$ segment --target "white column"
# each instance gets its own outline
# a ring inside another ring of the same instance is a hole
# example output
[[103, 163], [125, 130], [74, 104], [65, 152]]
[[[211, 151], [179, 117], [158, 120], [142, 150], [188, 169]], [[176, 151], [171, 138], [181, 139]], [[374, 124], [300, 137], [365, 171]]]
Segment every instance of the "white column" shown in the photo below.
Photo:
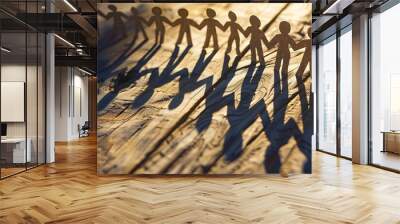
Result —
[[55, 162], [55, 146], [54, 142], [55, 130], [55, 49], [54, 34], [47, 34], [46, 39], [47, 50], [46, 55], [47, 66], [46, 69], [46, 101], [46, 142], [47, 146], [46, 151], [46, 163], [50, 163]]
[[352, 31], [352, 46], [353, 53], [352, 57], [353, 67], [352, 92], [353, 96], [352, 105], [352, 159], [354, 163], [361, 164], [368, 164], [368, 15], [362, 15], [354, 19], [353, 18]]

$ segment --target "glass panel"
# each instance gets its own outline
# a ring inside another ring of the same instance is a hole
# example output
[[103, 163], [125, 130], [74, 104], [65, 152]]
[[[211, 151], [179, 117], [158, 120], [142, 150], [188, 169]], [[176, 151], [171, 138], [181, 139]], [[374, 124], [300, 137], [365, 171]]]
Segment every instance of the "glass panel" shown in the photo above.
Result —
[[39, 38], [38, 53], [39, 51], [38, 58], [38, 163], [41, 164], [45, 163], [45, 67], [45, 61], [46, 57], [45, 50], [45, 35], [40, 33], [38, 36]]
[[397, 5], [392, 8], [380, 14], [374, 15], [371, 20], [372, 32], [372, 53], [371, 57], [372, 61], [371, 88], [371, 115], [372, 159], [372, 163], [393, 169], [400, 170], [400, 108], [398, 96], [400, 95], [400, 69], [398, 59], [398, 52], [400, 52], [400, 46], [398, 43], [398, 30], [392, 28], [397, 26], [398, 21], [400, 21], [400, 5]]
[[340, 38], [340, 70], [341, 68], [340, 77], [340, 104], [341, 138], [341, 155], [347, 157], [352, 158], [352, 36], [351, 27], [348, 28], [350, 29], [346, 29]]
[[38, 147], [37, 139], [38, 125], [38, 110], [37, 103], [38, 94], [37, 96], [38, 73], [38, 69], [37, 65], [38, 61], [37, 51], [38, 39], [37, 33], [33, 32], [31, 33], [27, 33], [28, 42], [28, 46], [27, 81], [26, 83], [27, 87], [27, 93], [26, 97], [27, 109], [27, 150], [30, 151], [27, 165], [28, 168], [33, 167], [37, 165], [37, 161], [38, 153], [37, 155]]
[[[37, 166], [38, 162], [38, 137], [37, 139], [38, 131], [38, 71], [38, 47], [39, 43], [38, 34], [35, 30], [29, 30], [28, 28], [27, 33], [27, 75], [27, 97], [26, 101], [27, 107], [26, 106], [27, 114], [27, 150], [31, 152], [28, 160], [27, 167], [29, 168]], [[39, 7], [37, 1], [33, 1], [31, 2], [27, 2], [27, 6], [26, 13], [36, 13], [39, 11]], [[36, 15], [35, 17], [31, 18], [32, 20], [39, 19]], [[31, 21], [36, 23], [39, 21]]]
[[318, 47], [318, 146], [320, 150], [326, 151], [332, 153], [336, 153], [336, 73], [336, 37], [334, 36]]
[[25, 106], [26, 76], [27, 72], [26, 61], [26, 33], [1, 33], [1, 44], [4, 50], [0, 51], [2, 55], [1, 60], [1, 118], [2, 126], [1, 155], [2, 177], [8, 176], [25, 170], [26, 162], [30, 157], [30, 151], [26, 152], [26, 131]]

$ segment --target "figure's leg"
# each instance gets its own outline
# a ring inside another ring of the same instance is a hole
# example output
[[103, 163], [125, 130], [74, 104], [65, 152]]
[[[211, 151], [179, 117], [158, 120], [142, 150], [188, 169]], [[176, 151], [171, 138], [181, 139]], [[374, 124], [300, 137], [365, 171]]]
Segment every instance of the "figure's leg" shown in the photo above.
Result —
[[274, 87], [280, 94], [281, 90], [281, 86], [280, 69], [282, 61], [282, 56], [280, 52], [278, 50], [276, 57], [274, 69]]
[[240, 54], [240, 40], [238, 36], [235, 38], [236, 48], [236, 52], [239, 57]]
[[162, 44], [164, 42], [165, 30], [163, 29], [161, 30], [160, 31], [160, 42], [158, 43]]
[[214, 49], [218, 49], [219, 48], [218, 39], [216, 31], [214, 31], [213, 34], [213, 43]]
[[255, 64], [257, 60], [256, 59], [256, 50], [255, 46], [250, 46], [251, 48], [251, 63], [253, 64], [254, 63]]
[[133, 36], [131, 44], [133, 48], [136, 42], [138, 37], [138, 33], [137, 30], [135, 30]]
[[148, 37], [143, 27], [144, 26], [140, 26], [141, 31], [145, 40], [147, 41], [148, 39]]
[[187, 37], [186, 35], [187, 39], [187, 42], [188, 46], [193, 46], [191, 34], [191, 32], [189, 29], [187, 32]]
[[231, 52], [232, 44], [234, 39], [230, 36], [228, 40], [228, 43], [226, 51], [227, 53]]
[[265, 65], [264, 55], [263, 54], [263, 50], [261, 44], [261, 42], [257, 47], [257, 51], [260, 64], [261, 65]]
[[282, 75], [282, 92], [287, 93], [288, 89], [288, 71], [289, 61], [290, 55], [286, 55], [282, 60], [283, 61], [282, 68], [281, 77]]
[[204, 43], [203, 48], [207, 48], [209, 46], [210, 38], [210, 34], [208, 33], [206, 33], [206, 38]]
[[180, 30], [176, 44], [177, 44], [177, 45], [182, 43], [183, 36], [184, 34], [183, 30]]
[[158, 43], [159, 35], [160, 32], [159, 29], [156, 28], [155, 33], [155, 43], [157, 44]]

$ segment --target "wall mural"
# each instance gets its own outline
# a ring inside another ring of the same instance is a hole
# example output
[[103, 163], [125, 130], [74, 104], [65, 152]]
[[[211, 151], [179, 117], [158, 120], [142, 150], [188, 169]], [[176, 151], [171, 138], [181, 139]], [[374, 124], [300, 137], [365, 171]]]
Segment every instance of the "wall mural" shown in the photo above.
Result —
[[124, 3], [116, 4], [98, 4], [98, 27], [99, 31], [98, 60], [98, 173], [103, 175], [110, 174], [224, 174], [311, 173], [311, 138], [313, 131], [313, 117], [311, 85], [311, 4], [299, 3], [218, 3], [214, 4]]

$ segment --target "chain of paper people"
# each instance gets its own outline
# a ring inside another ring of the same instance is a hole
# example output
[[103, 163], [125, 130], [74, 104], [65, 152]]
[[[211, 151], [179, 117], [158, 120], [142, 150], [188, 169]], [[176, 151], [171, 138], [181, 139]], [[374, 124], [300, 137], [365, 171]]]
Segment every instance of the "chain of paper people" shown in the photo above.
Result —
[[[155, 42], [160, 45], [164, 42], [165, 34], [165, 23], [173, 27], [179, 26], [179, 32], [176, 44], [181, 44], [185, 36], [188, 47], [193, 45], [191, 31], [191, 27], [201, 30], [206, 26], [206, 36], [203, 48], [209, 47], [212, 38], [214, 50], [219, 48], [217, 32], [217, 28], [225, 32], [229, 29], [230, 33], [228, 40], [227, 53], [231, 52], [233, 43], [235, 44], [236, 55], [240, 55], [240, 33], [246, 38], [250, 37], [249, 45], [251, 53], [251, 61], [256, 62], [258, 57], [260, 63], [265, 64], [262, 45], [264, 44], [268, 49], [272, 48], [278, 44], [281, 52], [288, 52], [290, 47], [295, 50], [305, 47], [297, 45], [289, 34], [291, 29], [290, 23], [282, 21], [279, 26], [280, 33], [268, 41], [261, 27], [261, 20], [256, 16], [252, 14], [249, 18], [250, 25], [244, 30], [241, 25], [237, 23], [237, 17], [235, 13], [231, 11], [228, 12], [229, 21], [222, 25], [216, 18], [216, 12], [211, 8], [206, 9], [207, 18], [200, 23], [195, 22], [194, 20], [189, 18], [189, 13], [187, 9], [182, 8], [177, 11], [179, 18], [172, 22], [166, 17], [162, 15], [162, 9], [159, 7], [153, 7], [152, 10], [153, 15], [147, 20], [140, 16], [137, 9], [134, 7], [131, 8], [132, 15], [128, 17], [117, 9], [114, 5], [108, 5], [111, 12], [102, 16], [108, 19], [114, 18], [114, 23], [122, 22], [122, 18], [128, 19], [134, 28], [134, 39], [136, 39], [141, 32], [145, 40], [149, 40], [144, 27], [146, 26], [151, 27], [154, 23], [155, 29]], [[311, 29], [308, 29], [308, 34], [311, 38]], [[125, 33], [124, 27], [121, 27], [123, 32]]]

